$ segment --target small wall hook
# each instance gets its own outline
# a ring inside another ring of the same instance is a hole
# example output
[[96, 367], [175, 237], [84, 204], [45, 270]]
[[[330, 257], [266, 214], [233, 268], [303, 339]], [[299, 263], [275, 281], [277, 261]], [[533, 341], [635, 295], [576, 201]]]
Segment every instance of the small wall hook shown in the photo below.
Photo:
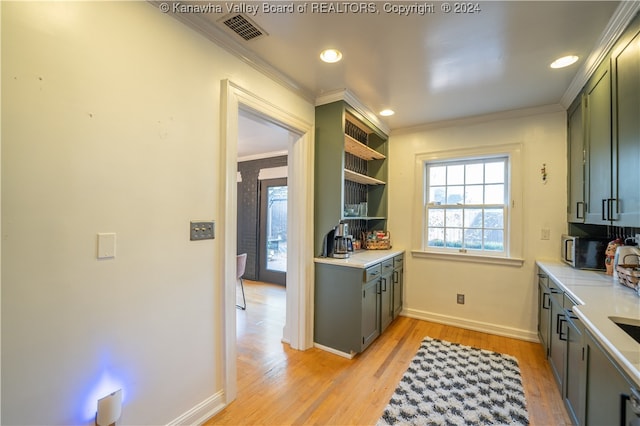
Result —
[[546, 163], [543, 163], [541, 170], [542, 181], [545, 185], [547, 182], [547, 178]]

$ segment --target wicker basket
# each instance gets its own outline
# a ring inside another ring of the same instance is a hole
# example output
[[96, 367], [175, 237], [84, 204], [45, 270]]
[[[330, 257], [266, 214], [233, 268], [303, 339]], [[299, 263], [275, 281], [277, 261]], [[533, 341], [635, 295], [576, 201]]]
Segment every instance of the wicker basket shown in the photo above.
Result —
[[639, 284], [640, 278], [640, 269], [637, 264], [618, 264], [617, 267], [618, 281], [623, 285], [629, 287], [633, 289], [637, 289]]
[[369, 239], [365, 233], [363, 233], [363, 248], [369, 250], [386, 250], [392, 248], [391, 242], [390, 231], [386, 231], [384, 239]]

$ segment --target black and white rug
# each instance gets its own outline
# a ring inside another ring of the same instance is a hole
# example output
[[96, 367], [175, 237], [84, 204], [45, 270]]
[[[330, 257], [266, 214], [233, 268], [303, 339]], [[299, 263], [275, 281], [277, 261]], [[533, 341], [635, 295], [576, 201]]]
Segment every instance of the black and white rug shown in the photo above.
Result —
[[529, 425], [526, 403], [517, 358], [507, 355], [426, 337], [400, 382], [377, 425]]

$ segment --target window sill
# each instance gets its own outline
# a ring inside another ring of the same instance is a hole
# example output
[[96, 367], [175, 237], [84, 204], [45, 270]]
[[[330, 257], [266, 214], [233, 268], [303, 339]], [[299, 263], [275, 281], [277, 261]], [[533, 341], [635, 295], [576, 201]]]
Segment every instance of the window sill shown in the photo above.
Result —
[[439, 259], [442, 260], [457, 261], [469, 263], [477, 263], [501, 265], [519, 267], [523, 265], [525, 261], [524, 259], [509, 257], [500, 257], [476, 255], [467, 253], [451, 253], [435, 252], [419, 250], [411, 250], [412, 257], [421, 258]]

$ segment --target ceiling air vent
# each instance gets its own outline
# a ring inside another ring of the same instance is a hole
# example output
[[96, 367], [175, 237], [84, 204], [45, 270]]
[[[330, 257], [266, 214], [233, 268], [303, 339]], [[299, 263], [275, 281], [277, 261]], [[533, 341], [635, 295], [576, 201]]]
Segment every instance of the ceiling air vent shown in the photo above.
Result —
[[222, 23], [245, 40], [248, 41], [267, 34], [267, 33], [256, 25], [256, 24], [243, 14], [235, 14], [233, 15], [227, 16], [221, 19]]

